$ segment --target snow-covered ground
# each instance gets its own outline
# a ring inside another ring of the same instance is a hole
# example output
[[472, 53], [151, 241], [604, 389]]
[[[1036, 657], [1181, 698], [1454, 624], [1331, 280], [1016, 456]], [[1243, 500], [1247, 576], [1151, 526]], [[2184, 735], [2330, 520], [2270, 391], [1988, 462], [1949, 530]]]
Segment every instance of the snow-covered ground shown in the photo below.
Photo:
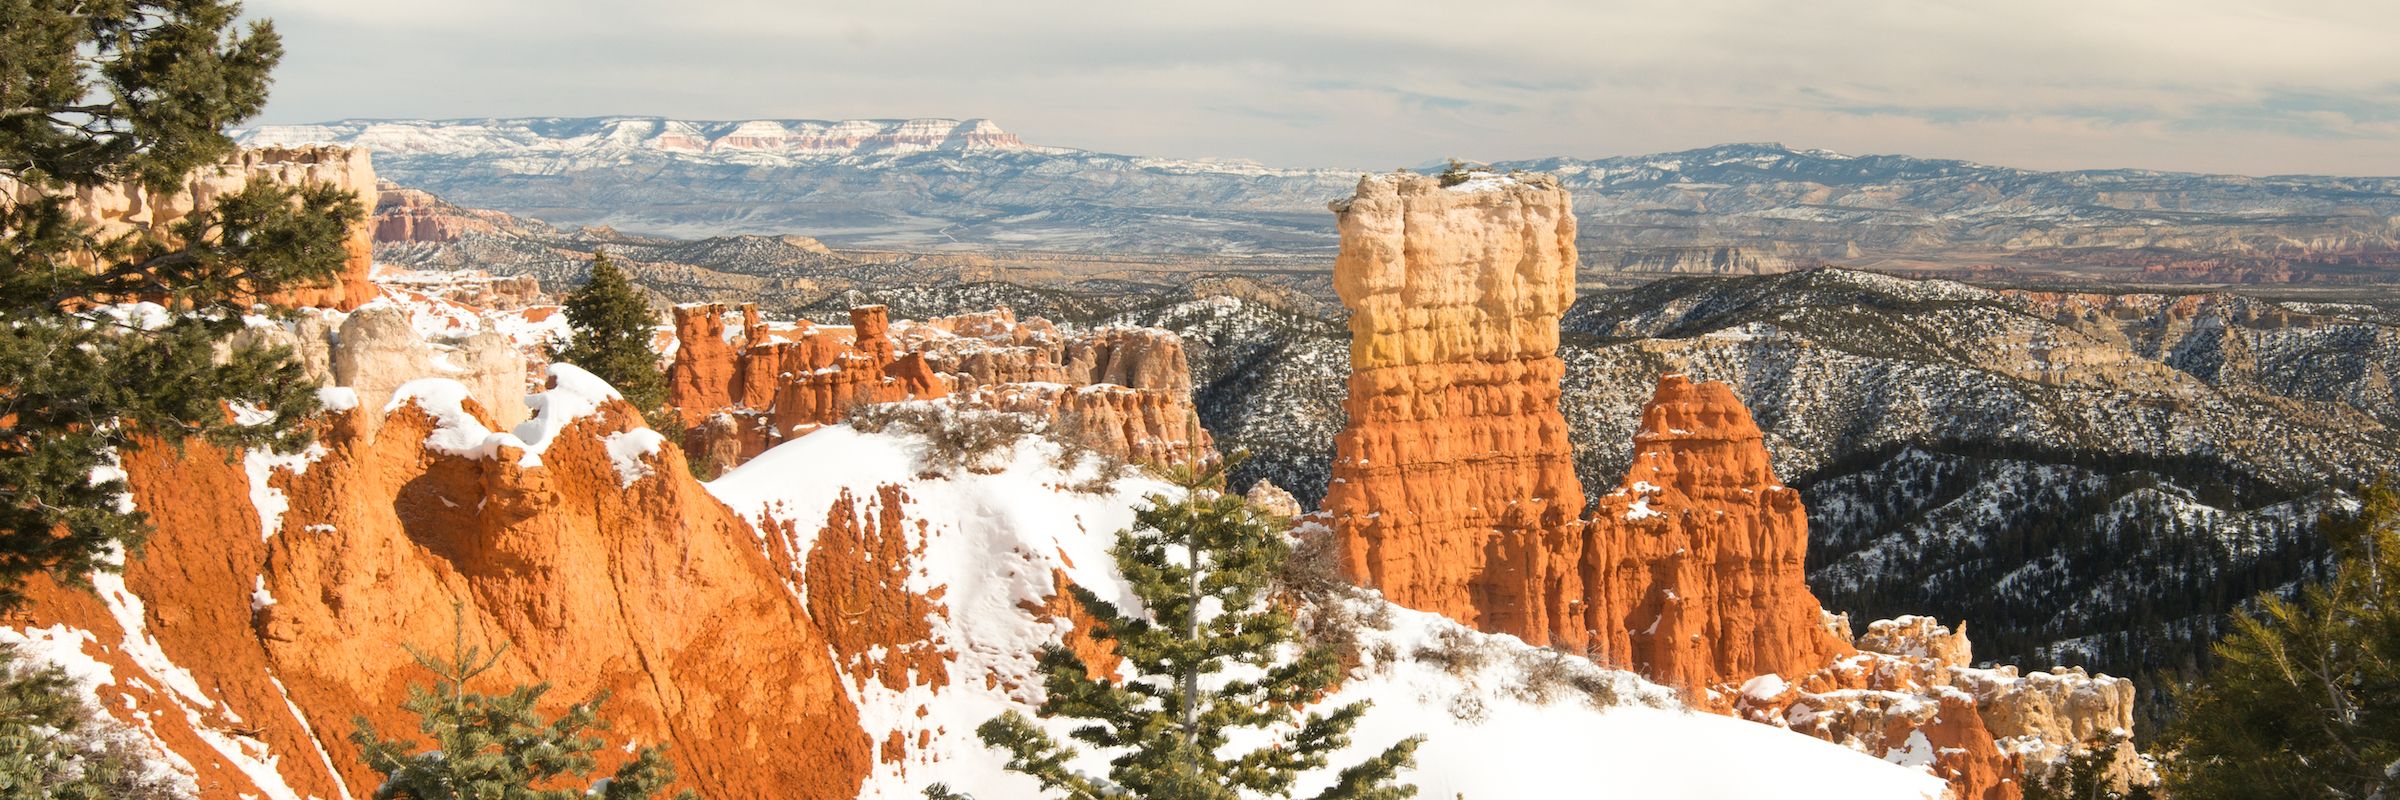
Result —
[[[871, 435], [838, 425], [780, 446], [709, 484], [711, 491], [765, 531], [773, 520], [796, 522], [795, 535], [810, 538], [839, 496], [868, 497], [887, 483], [904, 488], [906, 516], [921, 548], [906, 582], [910, 591], [940, 599], [932, 637], [947, 654], [943, 686], [920, 676], [898, 692], [872, 680], [848, 680], [870, 738], [881, 743], [897, 735], [910, 745], [898, 760], [880, 760], [861, 798], [916, 798], [932, 782], [988, 800], [1039, 796], [1032, 780], [1005, 771], [1003, 755], [978, 741], [973, 729], [1007, 710], [1030, 712], [1039, 695], [1034, 661], [1042, 645], [1058, 640], [1070, 623], [1033, 613], [1053, 592], [1052, 570], [1129, 607], [1132, 598], [1105, 554], [1115, 532], [1129, 525], [1141, 498], [1168, 487], [1140, 476], [1116, 481], [1108, 491], [1079, 492], [1095, 465], [1083, 462], [1062, 471], [1057, 446], [1034, 437], [1018, 442], [998, 472], [987, 474], [937, 465], [923, 437], [891, 431]], [[1412, 779], [1425, 798], [1939, 798], [1943, 782], [1925, 773], [1788, 731], [1682, 708], [1668, 690], [1634, 676], [1499, 636], [1472, 632], [1442, 617], [1396, 608], [1363, 591], [1340, 603], [1358, 624], [1357, 665], [1328, 705], [1372, 701], [1349, 750], [1332, 760], [1337, 770], [1410, 735], [1426, 735]], [[1331, 780], [1331, 769], [1300, 784], [1303, 797]], [[1104, 760], [1086, 758], [1077, 767], [1104, 773]]]

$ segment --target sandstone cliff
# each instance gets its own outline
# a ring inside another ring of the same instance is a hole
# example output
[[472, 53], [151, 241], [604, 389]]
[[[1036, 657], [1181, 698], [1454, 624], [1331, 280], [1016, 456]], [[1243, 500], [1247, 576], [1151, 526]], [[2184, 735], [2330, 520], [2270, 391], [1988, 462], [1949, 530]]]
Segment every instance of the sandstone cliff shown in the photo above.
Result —
[[1533, 643], [1583, 643], [1578, 564], [1584, 494], [1576, 480], [1560, 400], [1559, 318], [1574, 299], [1575, 225], [1566, 194], [1551, 181], [1487, 176], [1453, 188], [1417, 175], [1365, 177], [1353, 198], [1335, 205], [1342, 242], [1334, 283], [1350, 313], [1352, 371], [1345, 408], [1350, 422], [1337, 438], [1333, 476], [1325, 502], [1351, 577], [1402, 605], [1444, 614], [1482, 629], [1516, 634]]
[[[196, 171], [177, 192], [157, 193], [135, 183], [77, 189], [67, 211], [75, 221], [94, 227], [105, 236], [140, 230], [164, 235], [170, 226], [197, 211], [211, 206], [219, 197], [239, 191], [257, 177], [289, 185], [328, 184], [356, 193], [363, 211], [373, 212], [378, 202], [377, 180], [366, 147], [308, 146], [289, 147], [271, 146], [240, 151], [225, 163]], [[265, 301], [285, 305], [351, 309], [373, 298], [378, 291], [370, 281], [375, 226], [370, 222], [354, 227], [347, 243], [348, 261], [343, 272], [329, 286], [297, 288]], [[0, 181], [0, 195], [21, 198], [33, 195], [25, 188]]]
[[610, 691], [604, 762], [624, 757], [619, 745], [667, 743], [686, 783], [712, 796], [850, 797], [867, 767], [868, 745], [813, 622], [748, 527], [690, 478], [674, 445], [644, 428], [634, 410], [590, 374], [562, 365], [551, 369], [551, 389], [533, 398], [534, 419], [501, 434], [462, 384], [441, 378], [409, 382], [381, 409], [360, 406], [345, 391], [330, 392], [320, 445], [298, 458], [250, 455], [233, 463], [201, 446], [180, 459], [168, 448], [142, 449], [127, 456], [134, 503], [152, 515], [158, 531], [122, 577], [96, 576], [100, 596], [48, 586], [38, 592], [28, 631], [51, 631], [108, 669], [97, 691], [104, 707], [161, 742], [199, 775], [203, 796], [360, 796], [377, 782], [345, 735], [360, 715], [388, 733], [414, 734], [413, 720], [397, 708], [409, 684], [427, 680], [402, 647], [446, 648], [457, 608], [472, 640], [510, 646], [487, 691], [519, 682], [551, 681], [557, 702]]
[[669, 400], [690, 427], [686, 442], [718, 470], [740, 464], [781, 442], [842, 421], [856, 405], [949, 397], [956, 403], [1036, 414], [1073, 440], [1120, 458], [1152, 464], [1182, 463], [1212, 452], [1190, 401], [1190, 378], [1179, 340], [1161, 330], [1108, 328], [1068, 335], [1042, 319], [1019, 322], [1007, 310], [913, 323], [892, 321], [880, 305], [852, 309], [850, 326], [769, 322], [748, 304], [730, 321], [724, 305], [708, 304], [676, 308], [674, 360], [669, 369]]

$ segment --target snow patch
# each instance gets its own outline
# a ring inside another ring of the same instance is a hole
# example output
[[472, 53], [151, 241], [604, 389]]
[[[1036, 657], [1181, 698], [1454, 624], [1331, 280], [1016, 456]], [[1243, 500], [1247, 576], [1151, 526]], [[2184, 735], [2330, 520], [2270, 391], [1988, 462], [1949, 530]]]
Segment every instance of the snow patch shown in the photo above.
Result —
[[662, 434], [647, 428], [635, 428], [603, 437], [605, 448], [619, 477], [621, 488], [629, 488], [641, 479], [652, 474], [652, 469], [645, 460], [657, 454], [666, 439]]

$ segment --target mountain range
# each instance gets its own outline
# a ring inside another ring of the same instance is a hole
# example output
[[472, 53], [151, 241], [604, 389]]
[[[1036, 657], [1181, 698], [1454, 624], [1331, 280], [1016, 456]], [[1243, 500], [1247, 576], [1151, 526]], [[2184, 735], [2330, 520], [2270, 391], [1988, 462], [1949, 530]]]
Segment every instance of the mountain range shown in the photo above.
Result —
[[[988, 120], [689, 121], [652, 117], [362, 120], [252, 127], [237, 137], [250, 146], [320, 142], [366, 146], [384, 177], [466, 205], [535, 217], [554, 224], [686, 237], [729, 234], [806, 235], [838, 248], [1148, 254], [1263, 260], [1328, 258], [1336, 243], [1321, 223], [1323, 203], [1347, 193], [1364, 169], [1276, 168], [1245, 162], [1152, 158], [1028, 144]], [[2175, 283], [2366, 283], [2392, 280], [2400, 253], [2400, 179], [2305, 176], [2252, 177], [2123, 170], [2047, 172], [1896, 155], [1856, 156], [1771, 144], [1732, 144], [1673, 153], [1597, 159], [1560, 157], [1496, 163], [1495, 169], [1548, 172], [1575, 195], [1584, 271], [1598, 277], [1669, 273], [1758, 274], [1822, 265], [2022, 281], [2139, 281]]]

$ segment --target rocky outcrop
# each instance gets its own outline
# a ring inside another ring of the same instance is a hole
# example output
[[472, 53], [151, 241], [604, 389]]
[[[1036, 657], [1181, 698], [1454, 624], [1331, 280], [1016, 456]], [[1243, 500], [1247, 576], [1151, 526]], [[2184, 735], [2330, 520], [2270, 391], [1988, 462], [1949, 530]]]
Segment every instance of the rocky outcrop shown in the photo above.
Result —
[[409, 311], [396, 306], [378, 305], [360, 309], [342, 321], [332, 345], [333, 384], [352, 388], [366, 407], [379, 410], [407, 383], [423, 377], [449, 377], [467, 386], [470, 396], [493, 399], [484, 406], [497, 425], [510, 426], [527, 419], [529, 412], [525, 404], [526, 360], [507, 338], [489, 329], [447, 342], [429, 341], [412, 328]]
[[[947, 383], [929, 369], [920, 354], [898, 355], [890, 339], [888, 316], [883, 306], [863, 306], [851, 310], [852, 325], [843, 328], [803, 323], [787, 331], [773, 331], [759, 319], [755, 307], [744, 305], [738, 345], [728, 329], [723, 304], [679, 306], [674, 312], [675, 358], [668, 371], [669, 402], [691, 429], [688, 440], [701, 453], [731, 452], [735, 459], [715, 466], [728, 468], [782, 441], [843, 420], [856, 405], [942, 397], [948, 393]], [[717, 415], [730, 415], [734, 422], [708, 424]], [[732, 444], [710, 439], [730, 433]]]
[[1446, 188], [1433, 178], [1401, 174], [1363, 178], [1354, 197], [1335, 206], [1342, 242], [1334, 283], [1350, 313], [1352, 370], [1347, 401], [1348, 426], [1337, 436], [1333, 477], [1324, 502], [1351, 577], [1402, 605], [1439, 613], [1487, 630], [1516, 634], [1534, 644], [1584, 642], [1579, 564], [1584, 499], [1560, 411], [1559, 317], [1574, 300], [1575, 223], [1566, 194], [1548, 180], [1489, 177]]
[[2142, 778], [2129, 744], [2131, 684], [2107, 677], [1972, 669], [1965, 638], [1922, 620], [1877, 623], [1853, 646], [1847, 618], [1826, 613], [1804, 582], [1809, 523], [1799, 495], [1776, 479], [1760, 428], [1728, 386], [1666, 374], [1643, 410], [1630, 467], [1615, 490], [1597, 498], [1586, 518], [1560, 404], [1559, 316], [1573, 298], [1574, 222], [1564, 194], [1545, 178], [1486, 174], [1453, 185], [1409, 175], [1367, 177], [1351, 200], [1335, 205], [1344, 241], [1334, 281], [1350, 311], [1352, 372], [1325, 510], [1347, 573], [1396, 602], [1629, 668], [1678, 689], [1692, 706], [1792, 728], [1940, 775], [1961, 799], [2014, 800], [2022, 772], [2092, 748], [2118, 748], [2127, 781]]
[[881, 305], [854, 308], [850, 327], [766, 321], [748, 304], [731, 320], [725, 305], [680, 306], [675, 313], [675, 359], [668, 372], [670, 400], [690, 427], [686, 444], [719, 470], [738, 464], [783, 441], [844, 420], [856, 405], [946, 397], [963, 404], [1033, 414], [1050, 421], [1061, 437], [1127, 460], [1157, 464], [1184, 463], [1212, 452], [1191, 403], [1191, 381], [1179, 339], [1155, 329], [1106, 328], [1068, 335], [1041, 318], [1020, 322], [1006, 310], [912, 323], [891, 321]]
[[372, 220], [373, 241], [378, 244], [422, 243], [433, 244], [456, 242], [467, 233], [497, 233], [507, 217], [496, 212], [469, 210], [448, 203], [428, 192], [384, 182], [378, 184]]
[[610, 692], [601, 768], [608, 769], [635, 744], [669, 744], [684, 784], [711, 796], [851, 797], [869, 765], [869, 747], [817, 627], [746, 524], [693, 481], [674, 445], [641, 427], [640, 416], [596, 378], [569, 367], [554, 367], [536, 418], [511, 433], [493, 433], [488, 415], [457, 382], [439, 379], [409, 383], [374, 434], [365, 420], [376, 411], [351, 402], [326, 415], [319, 447], [291, 460], [254, 454], [231, 462], [200, 444], [181, 457], [170, 447], [127, 454], [133, 501], [156, 522], [156, 532], [120, 578], [99, 575], [100, 594], [43, 586], [23, 629], [53, 632], [111, 669], [97, 690], [103, 707], [167, 745], [199, 774], [201, 795], [360, 796], [378, 782], [346, 735], [359, 717], [387, 734], [422, 738], [399, 705], [409, 685], [429, 681], [404, 648], [446, 652], [456, 623], [477, 644], [509, 646], [482, 690], [546, 680], [559, 701]]
[[1666, 684], [1691, 690], [1765, 674], [1799, 674], [1848, 653], [1846, 621], [1836, 633], [1806, 583], [1807, 518], [1798, 493], [1782, 485], [1772, 472], [1762, 433], [1728, 386], [1718, 383], [1695, 384], [1679, 374], [1662, 377], [1635, 437], [1633, 465], [1618, 488], [1596, 500], [1582, 565], [1584, 628], [1592, 632], [1594, 650]]
[[[527, 352], [529, 346], [485, 325], [457, 330], [426, 331], [418, 327], [429, 322], [426, 305], [407, 306], [379, 300], [350, 313], [307, 311], [282, 321], [259, 321], [233, 338], [232, 344], [290, 347], [313, 383], [349, 389], [355, 400], [380, 413], [401, 386], [421, 378], [450, 378], [468, 386], [471, 396], [495, 398], [484, 406], [497, 425], [512, 426], [531, 415], [524, 401], [530, 375], [537, 375], [544, 360]], [[382, 423], [378, 412], [361, 420], [369, 435]]]
[[[67, 209], [74, 221], [95, 227], [102, 235], [116, 235], [139, 230], [165, 236], [173, 224], [215, 203], [219, 197], [240, 191], [253, 179], [263, 178], [286, 185], [329, 184], [356, 194], [364, 212], [377, 207], [377, 183], [368, 150], [364, 147], [317, 146], [269, 147], [242, 150], [222, 164], [198, 170], [175, 192], [155, 192], [138, 184], [117, 184], [77, 189]], [[375, 226], [369, 223], [353, 227], [347, 244], [348, 260], [342, 273], [326, 286], [296, 288], [264, 300], [282, 305], [353, 309], [378, 294], [370, 279]], [[21, 199], [35, 195], [34, 191], [0, 181], [0, 194]]]
[[2134, 689], [2131, 681], [2070, 669], [2022, 674], [2014, 667], [1974, 668], [1967, 636], [1923, 616], [1873, 622], [1856, 642], [1858, 653], [1791, 678], [1774, 674], [1752, 680], [1730, 694], [1736, 715], [1802, 732], [1896, 761], [1922, 765], [1949, 781], [1958, 797], [1985, 800], [2019, 797], [2026, 782], [2042, 778], [2074, 756], [2102, 751], [2108, 779], [2118, 790], [2157, 784], [2156, 772], [2131, 743]]

